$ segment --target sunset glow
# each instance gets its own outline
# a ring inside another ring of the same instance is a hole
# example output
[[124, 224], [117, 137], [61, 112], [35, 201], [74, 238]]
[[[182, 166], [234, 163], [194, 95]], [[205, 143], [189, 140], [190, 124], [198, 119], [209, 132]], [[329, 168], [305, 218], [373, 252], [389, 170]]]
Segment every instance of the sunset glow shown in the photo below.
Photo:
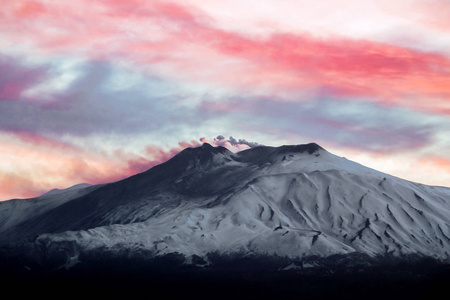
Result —
[[331, 152], [392, 175], [426, 184], [450, 186], [450, 14], [450, 0], [338, 1], [215, 1], [89, 0], [71, 1], [39, 0], [33, 1], [13, 0], [4, 2], [0, 14], [0, 195], [0, 200], [37, 196], [54, 188], [65, 188], [80, 183], [98, 184], [118, 180], [148, 169], [168, 159], [186, 147], [194, 147], [206, 142], [227, 147], [234, 152], [248, 148], [254, 142], [270, 146], [315, 142]]

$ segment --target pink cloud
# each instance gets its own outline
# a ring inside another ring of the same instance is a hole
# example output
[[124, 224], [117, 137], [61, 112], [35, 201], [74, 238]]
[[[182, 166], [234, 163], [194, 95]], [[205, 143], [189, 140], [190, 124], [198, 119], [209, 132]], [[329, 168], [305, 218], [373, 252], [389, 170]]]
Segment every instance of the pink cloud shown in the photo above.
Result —
[[147, 145], [142, 154], [124, 151], [120, 148], [112, 153], [97, 152], [79, 147], [47, 137], [23, 133], [11, 134], [9, 139], [3, 140], [0, 146], [0, 159], [4, 161], [15, 161], [14, 170], [4, 166], [0, 171], [0, 199], [5, 200], [9, 198], [28, 197], [34, 197], [54, 188], [65, 188], [80, 183], [100, 184], [120, 180], [149, 169], [170, 159], [186, 147], [195, 147], [200, 145], [197, 141], [181, 142], [179, 147], [167, 149], [154, 145]]
[[[295, 92], [326, 87], [338, 96], [371, 99], [386, 105], [396, 105], [438, 113], [447, 114], [446, 104], [450, 95], [450, 59], [444, 55], [422, 52], [378, 42], [335, 37], [324, 39], [305, 34], [279, 33], [263, 37], [253, 37], [215, 27], [211, 19], [195, 7], [158, 1], [128, 1], [119, 0], [97, 2], [87, 11], [83, 2], [63, 6], [54, 4], [41, 5], [37, 2], [5, 7], [27, 17], [22, 20], [12, 19], [4, 12], [2, 22], [8, 24], [8, 38], [12, 40], [28, 40], [44, 51], [81, 54], [97, 59], [107, 59], [113, 57], [135, 62], [137, 66], [151, 67], [167, 76], [185, 80], [204, 81], [232, 88], [252, 90], [257, 89], [270, 93], [288, 91]], [[200, 66], [222, 64], [219, 68], [204, 68]], [[12, 84], [11, 91], [16, 89]], [[35, 23], [41, 26], [31, 26]]]
[[422, 164], [432, 165], [434, 168], [439, 169], [442, 174], [449, 174], [450, 172], [450, 158], [442, 156], [436, 155], [429, 155], [431, 156], [424, 157], [419, 160], [419, 163]]
[[[357, 101], [375, 101], [386, 106], [402, 106], [417, 110], [450, 115], [450, 58], [444, 54], [418, 51], [394, 45], [366, 40], [357, 40], [336, 36], [323, 38], [301, 33], [278, 33], [261, 36], [244, 34], [223, 29], [197, 7], [174, 2], [134, 0], [90, 1], [85, 0], [68, 2], [26, 1], [17, 0], [3, 2], [0, 14], [0, 35], [5, 48], [20, 46], [35, 58], [66, 55], [77, 56], [89, 59], [123, 61], [135, 67], [177, 80], [188, 82], [193, 81], [232, 89], [237, 93], [244, 91], [256, 91], [270, 95], [284, 94], [297, 95], [316, 90], [326, 91], [326, 96], [343, 97]], [[50, 188], [67, 186], [81, 182], [99, 183], [118, 180], [165, 161], [186, 147], [199, 145], [198, 141], [180, 142], [179, 147], [168, 149], [150, 145], [140, 154], [117, 151], [109, 155], [91, 152], [76, 146], [36, 134], [22, 132], [15, 132], [17, 141], [9, 145], [7, 151], [20, 153], [20, 159], [43, 171], [28, 170], [22, 179], [10, 174], [5, 180], [11, 188], [6, 190], [17, 191], [19, 185], [13, 183], [22, 180], [24, 196], [42, 190], [41, 185]], [[47, 77], [42, 69], [29, 68], [24, 64], [14, 64], [6, 57], [0, 57], [0, 100], [18, 101], [24, 93]], [[440, 29], [448, 29], [448, 1], [433, 0], [422, 15], [414, 8], [419, 21], [425, 19], [425, 23]], [[365, 131], [351, 124], [321, 119], [321, 124], [339, 128], [346, 132], [361, 132], [376, 138], [385, 139], [384, 135], [393, 136], [389, 131], [373, 129]], [[211, 111], [240, 112], [243, 106], [221, 103], [205, 103], [202, 108]], [[241, 150], [245, 145], [232, 145], [229, 141], [204, 139], [200, 142], [223, 146], [233, 151]], [[48, 178], [47, 182], [35, 183], [32, 176], [43, 177], [42, 173]], [[274, 97], [274, 101], [285, 101], [283, 97]], [[419, 139], [416, 143], [419, 148], [423, 141]], [[442, 166], [447, 163], [437, 160]], [[47, 166], [50, 161], [55, 166]]]
[[421, 12], [426, 12], [428, 17], [423, 17], [422, 20], [425, 19], [426, 24], [430, 24], [430, 25], [442, 30], [447, 34], [450, 29], [450, 2], [446, 0], [434, 0], [432, 1], [427, 1], [426, 3], [422, 2], [418, 3], [418, 10], [423, 11]]
[[36, 1], [26, 1], [15, 10], [15, 16], [19, 18], [35, 18], [38, 16], [43, 14], [46, 10], [45, 5]]
[[445, 33], [447, 33], [450, 28], [450, 2], [447, 0], [433, 0], [423, 1], [419, 0], [397, 1], [392, 1], [382, 0], [377, 2], [377, 6], [388, 13], [414, 22], [417, 27], [427, 27], [432, 29], [436, 29]]
[[[118, 0], [94, 2], [87, 11], [84, 1], [61, 5], [56, 3], [21, 1], [6, 4], [0, 18], [6, 25], [4, 32], [10, 39], [27, 40], [51, 54], [69, 51], [76, 54], [80, 51], [87, 56], [106, 59], [110, 56], [130, 60], [145, 68], [155, 68], [169, 76], [191, 80], [204, 81], [230, 87], [274, 93], [287, 91], [300, 92], [317, 89], [325, 90], [333, 96], [379, 102], [388, 105], [396, 105], [443, 114], [450, 113], [448, 102], [450, 95], [450, 59], [443, 55], [422, 52], [396, 46], [364, 40], [354, 40], [336, 37], [324, 39], [305, 34], [274, 34], [264, 37], [246, 36], [239, 33], [223, 30], [215, 26], [212, 20], [197, 8], [175, 3], [137, 0], [131, 1]], [[35, 84], [35, 78], [22, 77], [6, 82], [2, 91], [15, 99], [27, 88]], [[139, 35], [128, 38], [128, 28], [146, 28]], [[232, 62], [213, 68], [203, 68], [204, 65], [216, 66], [221, 60]]]
[[16, 101], [20, 99], [23, 92], [39, 83], [47, 77], [45, 72], [43, 70], [36, 68], [30, 68], [18, 63], [10, 57], [0, 54], [0, 101]]
[[82, 151], [81, 148], [69, 143], [50, 138], [34, 133], [22, 131], [12, 131], [10, 133], [20, 140], [32, 146], [37, 146], [46, 147], [66, 151]]
[[167, 149], [154, 145], [147, 145], [142, 155], [118, 149], [111, 154], [105, 153], [97, 153], [83, 149], [73, 145], [46, 137], [21, 133], [16, 133], [11, 140], [3, 141], [0, 150], [3, 150], [0, 159], [10, 159], [14, 155], [20, 156], [21, 164], [17, 164], [14, 171], [6, 169], [0, 170], [0, 199], [4, 200], [13, 198], [36, 197], [53, 188], [65, 188], [80, 183], [100, 184], [117, 181], [145, 171], [170, 159], [184, 149], [190, 147], [197, 147], [204, 143], [209, 143], [214, 146], [223, 146], [235, 152], [250, 148], [244, 144], [237, 144], [233, 145], [226, 141], [202, 138], [200, 142], [193, 140], [189, 142], [185, 141], [179, 142], [179, 146]]
[[[450, 95], [450, 59], [442, 55], [430, 53], [423, 53], [395, 46], [373, 42], [338, 39], [321, 40], [313, 37], [287, 34], [281, 35], [273, 35], [269, 38], [264, 40], [252, 40], [237, 37], [225, 32], [217, 44], [218, 50], [234, 57], [241, 57], [255, 64], [255, 72], [245, 76], [261, 77], [267, 76], [267, 84], [276, 84], [282, 87], [294, 90], [317, 86], [325, 86], [333, 89], [338, 95], [349, 96], [375, 97], [385, 104], [395, 104], [420, 109], [427, 109], [438, 112], [441, 105], [445, 104]], [[433, 97], [435, 102], [431, 104], [424, 96]], [[280, 82], [276, 80], [274, 74], [279, 76]]]
[[44, 187], [38, 182], [34, 179], [29, 177], [24, 179], [23, 174], [17, 174], [9, 172], [5, 172], [0, 170], [0, 201], [15, 198], [26, 198], [35, 196], [40, 195], [49, 190]]

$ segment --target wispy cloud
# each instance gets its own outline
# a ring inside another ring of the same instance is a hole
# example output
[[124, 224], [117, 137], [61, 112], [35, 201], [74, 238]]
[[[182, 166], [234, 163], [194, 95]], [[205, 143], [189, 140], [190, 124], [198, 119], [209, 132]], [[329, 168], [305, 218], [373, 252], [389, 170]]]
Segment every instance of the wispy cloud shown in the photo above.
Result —
[[156, 165], [163, 163], [187, 147], [195, 147], [200, 145], [199, 141], [181, 142], [177, 147], [165, 148], [151, 144], [137, 152], [129, 152], [120, 148], [107, 152], [83, 148], [47, 137], [25, 133], [16, 133], [2, 137], [0, 145], [0, 158], [3, 162], [8, 159], [9, 163], [3, 164], [0, 170], [0, 199], [5, 200], [14, 195], [18, 197], [35, 197], [53, 188], [65, 188], [75, 184], [84, 182], [92, 184], [106, 183], [123, 179], [130, 176], [147, 170]]
[[[438, 118], [439, 121], [429, 121], [435, 119], [433, 116], [400, 109], [390, 108], [380, 105], [341, 99], [325, 98], [307, 102], [291, 102], [280, 99], [258, 98], [245, 99], [241, 97], [221, 102], [204, 102], [203, 106], [205, 110], [227, 115], [232, 119], [234, 124], [244, 124], [251, 125], [255, 131], [271, 132], [276, 136], [301, 136], [310, 140], [321, 141], [328, 144], [343, 147], [352, 147], [361, 150], [386, 153], [421, 149], [433, 143], [435, 132], [448, 130], [450, 124], [446, 118]], [[273, 124], [278, 124], [274, 128]]]
[[[186, 108], [181, 111], [176, 108], [187, 96], [178, 95], [176, 89], [169, 92], [163, 90], [167, 87], [163, 81], [156, 78], [149, 78], [144, 86], [131, 86], [119, 90], [113, 89], [108, 81], [114, 73], [113, 67], [105, 62], [89, 62], [80, 67], [81, 75], [64, 90], [51, 93], [41, 94], [31, 97], [23, 96], [22, 92], [31, 86], [27, 77], [15, 76], [13, 83], [7, 82], [7, 86], [17, 86], [22, 87], [20, 91], [15, 91], [13, 96], [7, 98], [11, 101], [0, 101], [0, 130], [26, 132], [83, 135], [117, 132], [117, 133], [134, 134], [160, 128], [164, 123], [167, 128], [172, 122], [173, 126], [190, 123], [194, 112]], [[197, 118], [195, 122], [198, 124], [202, 120]], [[29, 71], [33, 74], [37, 72], [33, 70]], [[45, 101], [48, 97], [52, 101]]]
[[0, 101], [17, 101], [22, 97], [22, 93], [46, 79], [46, 69], [42, 67], [35, 68], [31, 68], [19, 63], [12, 57], [0, 53]]
[[[129, 63], [152, 68], [163, 74], [184, 80], [196, 80], [225, 85], [231, 88], [262, 89], [272, 93], [280, 90], [299, 91], [325, 86], [339, 95], [366, 97], [387, 105], [397, 105], [438, 113], [449, 114], [446, 102], [450, 94], [450, 59], [442, 54], [419, 51], [379, 42], [336, 37], [324, 39], [307, 34], [291, 33], [276, 33], [261, 37], [254, 37], [218, 28], [213, 21], [198, 9], [177, 3], [134, 1], [107, 1], [93, 3], [87, 12], [80, 3], [63, 6], [51, 3], [32, 15], [41, 26], [35, 29], [27, 26], [31, 19], [25, 18], [20, 22], [13, 21], [7, 14], [3, 14], [3, 20], [10, 28], [8, 39], [24, 39], [51, 53], [69, 53], [98, 60], [113, 59], [123, 59]], [[22, 5], [6, 6], [14, 12], [21, 13]], [[203, 68], [198, 66], [210, 65], [220, 64], [220, 68]], [[224, 66], [220, 61], [229, 61]], [[27, 12], [28, 4], [23, 4]], [[91, 23], [94, 19], [100, 21]]]
[[[440, 182], [449, 153], [450, 69], [448, 0], [363, 1], [347, 0], [346, 5], [330, 0], [312, 4], [306, 0], [269, 1], [261, 0], [258, 4], [228, 1], [180, 0], [166, 1], [134, 0], [66, 1], [16, 0], [3, 3], [0, 13], [0, 159], [4, 162], [0, 170], [2, 195], [30, 196], [54, 187], [62, 187], [81, 182], [97, 183], [115, 180], [144, 170], [171, 157], [184, 148], [207, 142], [237, 151], [255, 146], [253, 139], [269, 144], [274, 142], [293, 143], [316, 141], [328, 148], [353, 151], [377, 161], [374, 155], [395, 156], [407, 153], [409, 158], [436, 172], [431, 177]], [[220, 133], [241, 137], [219, 136]]]

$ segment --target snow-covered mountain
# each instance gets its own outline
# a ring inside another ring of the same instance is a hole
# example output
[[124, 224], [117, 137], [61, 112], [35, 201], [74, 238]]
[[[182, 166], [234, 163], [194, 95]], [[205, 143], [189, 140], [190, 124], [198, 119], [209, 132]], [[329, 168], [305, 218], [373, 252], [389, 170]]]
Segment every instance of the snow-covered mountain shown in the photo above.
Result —
[[316, 144], [274, 147], [261, 146], [234, 154], [225, 148], [204, 144], [197, 148], [187, 148], [168, 161], [147, 171], [117, 182], [95, 186], [81, 185], [65, 190], [52, 191], [38, 198], [21, 200], [12, 200], [0, 203], [0, 245], [4, 252], [38, 256], [62, 255], [66, 257], [65, 267], [70, 267], [78, 263], [85, 253], [104, 253], [117, 256], [140, 257], [156, 257], [173, 253], [182, 254], [189, 260], [195, 257], [206, 258], [209, 253], [275, 255], [294, 258], [313, 256], [324, 257], [336, 254], [362, 253], [369, 256], [418, 254], [448, 261], [450, 253], [450, 188], [428, 186], [404, 180], [385, 174], [332, 154]]

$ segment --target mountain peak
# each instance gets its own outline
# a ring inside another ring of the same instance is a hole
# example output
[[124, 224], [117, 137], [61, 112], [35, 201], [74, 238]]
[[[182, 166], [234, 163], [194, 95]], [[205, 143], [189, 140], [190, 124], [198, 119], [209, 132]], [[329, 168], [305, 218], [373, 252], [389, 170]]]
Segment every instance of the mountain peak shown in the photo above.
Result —
[[284, 145], [280, 147], [278, 147], [279, 151], [279, 153], [294, 152], [302, 153], [304, 152], [308, 152], [308, 154], [312, 154], [317, 151], [320, 150], [325, 150], [324, 148], [319, 145], [315, 143], [308, 143], [308, 144], [288, 145]]
[[275, 147], [261, 146], [234, 153], [225, 148], [204, 144], [199, 147], [185, 149], [168, 161], [145, 172], [114, 183], [86, 188], [78, 192], [59, 194], [55, 197], [44, 197], [44, 201], [31, 201], [0, 204], [0, 249], [11, 249], [11, 255], [30, 249], [39, 249], [25, 254], [40, 258], [72, 244], [75, 250], [67, 252], [67, 262], [73, 258], [74, 253], [109, 251], [115, 257], [134, 252], [137, 256], [147, 253], [156, 256], [179, 252], [189, 258], [195, 255], [207, 259], [209, 253], [229, 253], [238, 255], [244, 249], [256, 254], [271, 253], [292, 258], [360, 253], [371, 256], [416, 254], [445, 259], [449, 259], [450, 235], [448, 224], [450, 189], [415, 184], [371, 169], [329, 153], [315, 143]]
[[177, 165], [175, 167], [179, 169], [179, 170], [187, 168], [191, 169], [196, 166], [204, 168], [204, 167], [208, 167], [214, 164], [230, 160], [233, 153], [229, 150], [224, 147], [219, 146], [215, 147], [207, 143], [205, 143], [198, 147], [190, 147], [183, 150], [174, 157], [166, 163]]
[[200, 146], [196, 147], [190, 147], [186, 148], [179, 153], [188, 153], [196, 155], [204, 155], [211, 154], [213, 155], [219, 153], [225, 153], [230, 152], [231, 154], [231, 151], [224, 147], [220, 146], [215, 147], [208, 143], [205, 143]]
[[205, 149], [210, 149], [214, 148], [211, 144], [207, 143], [204, 143], [199, 147]]
[[[305, 153], [312, 154], [320, 150], [326, 150], [316, 143], [309, 143], [307, 144], [285, 145], [278, 147], [263, 146], [263, 145], [255, 147], [238, 152], [239, 156], [241, 152], [246, 154], [242, 156], [249, 156], [250, 154], [259, 156], [260, 155], [267, 156], [265, 155], [292, 153]], [[195, 153], [200, 155], [211, 154], [219, 154], [217, 153], [227, 154], [225, 153], [231, 154], [231, 151], [226, 148], [222, 146], [214, 146], [208, 143], [204, 143], [200, 146], [196, 147], [190, 147], [185, 149], [180, 153]]]
[[278, 147], [260, 146], [242, 151], [237, 153], [235, 157], [236, 161], [246, 162], [250, 162], [258, 164], [264, 164], [268, 162], [273, 163], [280, 160], [283, 156], [288, 155], [302, 154], [306, 153], [310, 155], [314, 154], [320, 150], [325, 151], [322, 147], [315, 143], [311, 143], [307, 144], [289, 145], [285, 145]]

